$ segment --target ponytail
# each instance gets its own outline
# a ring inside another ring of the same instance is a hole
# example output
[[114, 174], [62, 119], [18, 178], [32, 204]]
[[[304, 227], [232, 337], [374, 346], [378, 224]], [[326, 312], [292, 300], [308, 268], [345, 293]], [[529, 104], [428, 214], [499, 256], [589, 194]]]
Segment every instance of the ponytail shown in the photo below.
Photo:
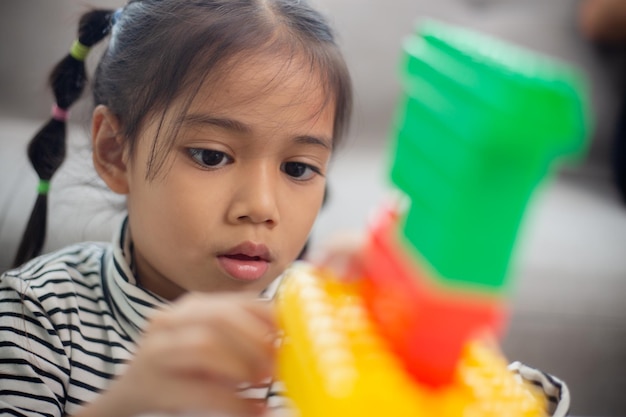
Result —
[[95, 45], [109, 33], [113, 11], [107, 10], [94, 10], [83, 15], [79, 23], [78, 38], [72, 46], [70, 51], [53, 69], [49, 78], [49, 84], [53, 92], [55, 100], [50, 120], [37, 132], [28, 145], [28, 157], [39, 178], [38, 195], [12, 266], [16, 267], [40, 254], [44, 244], [47, 224], [48, 191], [51, 178], [65, 159], [66, 149], [66, 127], [69, 108], [73, 105], [83, 92], [87, 79], [84, 61], [91, 47]]

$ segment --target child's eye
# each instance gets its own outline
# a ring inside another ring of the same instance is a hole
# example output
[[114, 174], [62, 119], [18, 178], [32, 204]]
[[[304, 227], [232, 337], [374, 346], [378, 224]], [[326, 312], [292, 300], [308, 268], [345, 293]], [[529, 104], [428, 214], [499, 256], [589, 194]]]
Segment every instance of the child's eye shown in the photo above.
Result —
[[190, 148], [188, 151], [191, 157], [198, 163], [203, 166], [214, 168], [219, 168], [226, 165], [231, 162], [232, 162], [232, 158], [223, 152], [207, 149], [194, 148]]
[[286, 174], [293, 178], [301, 181], [305, 181], [311, 179], [316, 175], [320, 173], [319, 169], [308, 164], [303, 163], [299, 162], [288, 162], [283, 164], [282, 169]]

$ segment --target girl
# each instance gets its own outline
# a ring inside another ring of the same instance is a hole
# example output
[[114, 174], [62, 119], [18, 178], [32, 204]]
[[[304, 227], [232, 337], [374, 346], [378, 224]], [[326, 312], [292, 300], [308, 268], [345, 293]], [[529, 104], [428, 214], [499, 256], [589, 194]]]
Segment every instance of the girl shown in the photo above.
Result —
[[[269, 304], [259, 299], [273, 297], [275, 279], [301, 252], [323, 200], [327, 165], [349, 121], [352, 84], [327, 22], [302, 0], [133, 0], [120, 11], [97, 10], [82, 16], [78, 40], [50, 76], [56, 100], [52, 118], [29, 145], [29, 155], [41, 180], [38, 200], [14, 269], [0, 278], [0, 413], [15, 416], [136, 416], [156, 413], [249, 416], [262, 414], [266, 406], [281, 406], [276, 388], [267, 382], [272, 373], [276, 327]], [[80, 94], [85, 81], [83, 62], [90, 47], [108, 35], [109, 41], [93, 78], [94, 107], [92, 125], [93, 160], [96, 170], [110, 189], [127, 197], [127, 214], [111, 244], [83, 243], [24, 262], [39, 253], [43, 239], [48, 182], [63, 160], [65, 123], [68, 109]], [[550, 388], [549, 396], [560, 396], [558, 381], [519, 366], [515, 370]], [[334, 251], [344, 261], [354, 252]]]
[[275, 392], [263, 386], [241, 392], [242, 384], [262, 384], [272, 372], [275, 326], [270, 307], [256, 296], [272, 297], [271, 283], [299, 255], [323, 200], [327, 164], [349, 121], [352, 84], [327, 22], [303, 1], [289, 0], [133, 0], [119, 12], [98, 10], [82, 16], [78, 40], [50, 77], [56, 99], [52, 119], [32, 141], [28, 152], [41, 179], [40, 196], [17, 261], [18, 265], [38, 253], [43, 219], [48, 181], [63, 159], [65, 119], [84, 82], [83, 61], [89, 48], [109, 33], [109, 44], [98, 65], [93, 82], [94, 109], [92, 124], [93, 162], [98, 173], [112, 191], [126, 195], [128, 214], [111, 245], [83, 243], [32, 260], [2, 276], [0, 318], [0, 408], [3, 414], [19, 416], [131, 416], [149, 413], [209, 413], [247, 416], [262, 413], [266, 398]]

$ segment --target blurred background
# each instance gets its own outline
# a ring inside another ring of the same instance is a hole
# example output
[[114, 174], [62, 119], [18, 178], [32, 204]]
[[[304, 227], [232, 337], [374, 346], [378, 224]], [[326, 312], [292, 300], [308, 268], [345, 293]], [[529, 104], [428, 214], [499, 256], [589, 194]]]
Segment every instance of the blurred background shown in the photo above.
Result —
[[[595, 124], [587, 155], [577, 166], [560, 166], [551, 181], [538, 190], [527, 213], [513, 269], [515, 280], [510, 325], [501, 345], [508, 358], [536, 366], [567, 381], [572, 395], [572, 414], [591, 416], [626, 416], [626, 304], [623, 300], [626, 293], [626, 211], [611, 178], [612, 141], [626, 81], [626, 47], [598, 45], [580, 34], [577, 13], [579, 1], [571, 0], [387, 0], [314, 0], [315, 4], [332, 19], [355, 82], [356, 102], [354, 120], [348, 140], [337, 155], [329, 174], [330, 196], [312, 235], [313, 248], [332, 238], [336, 230], [363, 231], [371, 214], [388, 194], [386, 151], [389, 128], [399, 89], [396, 74], [401, 42], [421, 18], [430, 17], [482, 31], [568, 62], [578, 67], [589, 79]], [[77, 17], [90, 6], [119, 7], [122, 1], [30, 0], [0, 3], [0, 229], [0, 270], [8, 269], [34, 199], [37, 180], [25, 157], [26, 142], [47, 118], [53, 100], [45, 84], [48, 71], [65, 54], [75, 36]], [[71, 155], [52, 183], [48, 250], [79, 240], [109, 240], [124, 201], [104, 190], [90, 167], [89, 140], [89, 95], [72, 112]], [[87, 65], [93, 68], [99, 54], [92, 52]]]

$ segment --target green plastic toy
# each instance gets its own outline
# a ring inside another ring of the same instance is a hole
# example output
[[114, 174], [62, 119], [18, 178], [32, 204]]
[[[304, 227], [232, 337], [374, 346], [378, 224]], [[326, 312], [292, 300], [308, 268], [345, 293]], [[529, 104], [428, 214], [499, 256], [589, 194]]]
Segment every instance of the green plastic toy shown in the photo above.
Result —
[[584, 76], [568, 65], [480, 33], [431, 20], [419, 23], [415, 34], [405, 41], [400, 74], [403, 90], [392, 130], [391, 179], [409, 197], [411, 205], [402, 228], [407, 242], [419, 252], [447, 285], [465, 285], [499, 293], [505, 289], [508, 266], [525, 209], [533, 191], [549, 173], [556, 159], [563, 156], [580, 156], [584, 154], [587, 135], [591, 127]]

